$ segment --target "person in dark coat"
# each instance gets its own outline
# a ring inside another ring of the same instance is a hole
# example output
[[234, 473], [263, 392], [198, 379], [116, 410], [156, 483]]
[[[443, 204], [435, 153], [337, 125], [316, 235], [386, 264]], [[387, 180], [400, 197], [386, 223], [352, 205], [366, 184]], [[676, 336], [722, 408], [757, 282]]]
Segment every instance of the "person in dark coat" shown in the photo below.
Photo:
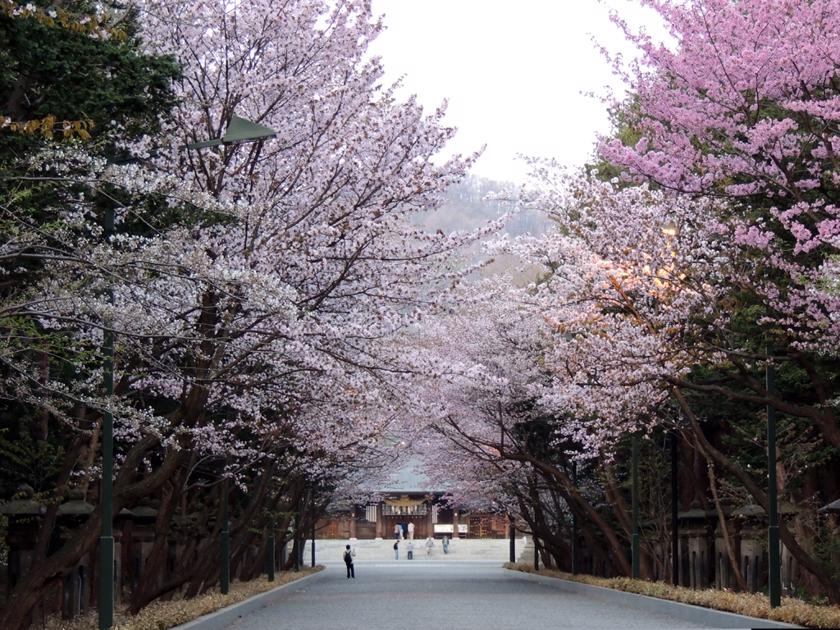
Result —
[[353, 557], [353, 553], [349, 544], [347, 544], [343, 557], [347, 570], [347, 579], [355, 578], [354, 570]]

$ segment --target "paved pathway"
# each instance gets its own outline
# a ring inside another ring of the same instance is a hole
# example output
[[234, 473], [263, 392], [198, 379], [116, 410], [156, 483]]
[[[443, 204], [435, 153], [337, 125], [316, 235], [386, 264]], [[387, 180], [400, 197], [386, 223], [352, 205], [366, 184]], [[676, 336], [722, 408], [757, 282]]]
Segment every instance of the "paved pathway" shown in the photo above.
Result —
[[456, 628], [460, 630], [530, 630], [564, 628], [594, 629], [633, 628], [703, 628], [672, 617], [654, 616], [627, 607], [610, 606], [587, 596], [564, 593], [552, 587], [528, 580], [517, 573], [484, 563], [425, 562], [369, 563], [356, 565], [356, 580], [346, 579], [343, 566], [330, 565], [322, 572], [299, 584], [288, 587], [283, 598], [276, 604], [242, 618], [229, 628], [233, 630], [348, 630], [362, 629], [425, 630], [432, 628]]
[[[463, 562], [488, 562], [498, 565], [509, 559], [509, 539], [457, 539], [450, 542], [448, 554], [444, 554], [440, 540], [434, 540], [431, 556], [427, 554], [425, 538], [413, 540], [415, 561], [423, 561], [430, 559], [436, 562], [458, 563]], [[343, 552], [346, 544], [350, 544], [356, 551], [355, 564], [378, 563], [385, 563], [394, 561], [393, 539], [359, 540], [344, 540], [316, 539], [316, 563], [323, 564], [342, 563]], [[406, 562], [408, 541], [404, 540], [399, 543], [400, 562]], [[521, 537], [516, 539], [516, 553], [519, 554], [525, 547], [527, 538]], [[307, 567], [310, 562], [310, 541], [306, 541], [303, 557]]]

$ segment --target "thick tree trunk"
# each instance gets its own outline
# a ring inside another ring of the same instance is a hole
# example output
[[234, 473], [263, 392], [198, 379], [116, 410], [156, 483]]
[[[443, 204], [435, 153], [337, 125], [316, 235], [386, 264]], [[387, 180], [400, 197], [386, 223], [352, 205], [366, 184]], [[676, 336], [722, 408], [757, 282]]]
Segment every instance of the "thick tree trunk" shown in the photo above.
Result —
[[[49, 582], [77, 564], [84, 555], [91, 552], [97, 542], [100, 526], [100, 517], [97, 510], [88, 519], [61, 548], [43, 561], [33, 566], [20, 580], [9, 596], [4, 607], [0, 613], [0, 627], [4, 630], [20, 630], [33, 607], [37, 604]], [[180, 452], [170, 451], [162, 466], [140, 482], [129, 483], [139, 462], [151, 446], [158, 442], [154, 438], [150, 444], [148, 440], [142, 440], [129, 452], [115, 484], [113, 505], [115, 515], [124, 506], [127, 501], [131, 502], [143, 496], [147, 496], [157, 490], [174, 473], [180, 460]]]
[[618, 487], [612, 467], [608, 463], [603, 464], [605, 483], [605, 494], [612, 507], [618, 521], [625, 533], [628, 540], [630, 540], [632, 535], [632, 521], [628, 514], [629, 510]]
[[698, 450], [702, 451], [708, 462], [707, 467], [710, 486], [716, 511], [730, 566], [736, 581], [738, 590], [744, 592], [748, 590], [746, 582], [741, 572], [739, 561], [735, 554], [734, 548], [726, 521], [720, 502], [717, 491], [717, 483], [714, 472], [714, 463], [698, 444]]
[[155, 522], [155, 540], [143, 568], [143, 577], [137, 589], [133, 592], [129, 606], [130, 611], [133, 615], [150, 601], [149, 597], [151, 593], [157, 590], [167, 560], [170, 526], [177, 502], [182, 479], [182, 475], [179, 471], [175, 476], [168, 489], [164, 488], [162, 499]]
[[[698, 442], [714, 461], [737, 478], [765, 511], [769, 514], [769, 501], [767, 495], [760, 487], [750, 474], [708, 442], [700, 427], [697, 419], [681, 391], [676, 387], [672, 390], [675, 397], [689, 421], [694, 434]], [[830, 602], [834, 604], [840, 603], [840, 585], [834, 583], [830, 576], [821, 564], [799, 545], [783, 521], [779, 528], [781, 541], [798, 561], [801, 567], [813, 575], [824, 589]]]
[[580, 494], [565, 472], [554, 466], [541, 462], [527, 455], [524, 459], [542, 470], [544, 474], [550, 475], [556, 479], [560, 487], [561, 492], [568, 503], [576, 505], [583, 516], [597, 527], [603, 534], [613, 553], [614, 560], [623, 574], [628, 576], [632, 573], [627, 555], [628, 549], [626, 544], [622, 544], [613, 528], [609, 526], [592, 506]]
[[256, 491], [249, 493], [249, 502], [236, 522], [233, 528], [231, 561], [232, 575], [242, 562], [242, 558], [253, 539], [252, 531], [253, 527], [265, 527], [260, 514], [264, 507], [272, 476], [273, 465], [266, 465], [262, 471]]

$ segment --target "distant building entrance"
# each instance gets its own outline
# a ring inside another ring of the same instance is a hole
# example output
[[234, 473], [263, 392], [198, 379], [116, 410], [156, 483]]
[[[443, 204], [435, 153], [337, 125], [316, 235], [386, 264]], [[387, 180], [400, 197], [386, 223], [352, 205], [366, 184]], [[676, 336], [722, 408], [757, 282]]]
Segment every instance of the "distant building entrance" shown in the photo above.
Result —
[[508, 523], [505, 515], [480, 512], [469, 512], [443, 501], [446, 492], [427, 489], [432, 485], [419, 470], [419, 462], [413, 461], [395, 471], [382, 487], [372, 489], [382, 498], [379, 502], [355, 506], [343, 512], [334, 513], [331, 517], [319, 523], [317, 536], [321, 538], [345, 539], [349, 538], [368, 539], [383, 538], [424, 539], [430, 536], [437, 538], [505, 538], [508, 534]]
[[505, 538], [508, 534], [506, 517], [501, 514], [468, 512], [441, 504], [442, 493], [397, 493], [387, 496], [379, 503], [357, 506], [346, 512], [333, 514], [331, 518], [320, 522], [318, 528], [318, 538], [353, 538], [366, 539], [385, 538], [424, 539], [430, 536], [434, 538]]

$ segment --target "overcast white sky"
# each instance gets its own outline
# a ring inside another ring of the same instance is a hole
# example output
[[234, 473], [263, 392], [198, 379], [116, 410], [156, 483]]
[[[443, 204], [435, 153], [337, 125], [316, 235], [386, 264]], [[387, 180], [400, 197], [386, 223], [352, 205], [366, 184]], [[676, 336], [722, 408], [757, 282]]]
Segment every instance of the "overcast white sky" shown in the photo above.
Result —
[[630, 51], [620, 32], [608, 20], [608, 7], [617, 7], [631, 24], [656, 23], [652, 12], [640, 8], [631, 0], [403, 0], [372, 0], [375, 15], [384, 14], [387, 29], [370, 49], [383, 57], [387, 79], [394, 80], [404, 74], [406, 93], [415, 93], [429, 112], [448, 97], [447, 123], [460, 129], [451, 147], [455, 152], [468, 153], [486, 144], [487, 148], [472, 173], [499, 180], [523, 181], [527, 167], [515, 158], [517, 153], [553, 157], [568, 165], [583, 165], [591, 155], [597, 133], [610, 130], [606, 106], [586, 93], [605, 94], [605, 85], [619, 86], [608, 64], [592, 40], [592, 36], [611, 51]]

